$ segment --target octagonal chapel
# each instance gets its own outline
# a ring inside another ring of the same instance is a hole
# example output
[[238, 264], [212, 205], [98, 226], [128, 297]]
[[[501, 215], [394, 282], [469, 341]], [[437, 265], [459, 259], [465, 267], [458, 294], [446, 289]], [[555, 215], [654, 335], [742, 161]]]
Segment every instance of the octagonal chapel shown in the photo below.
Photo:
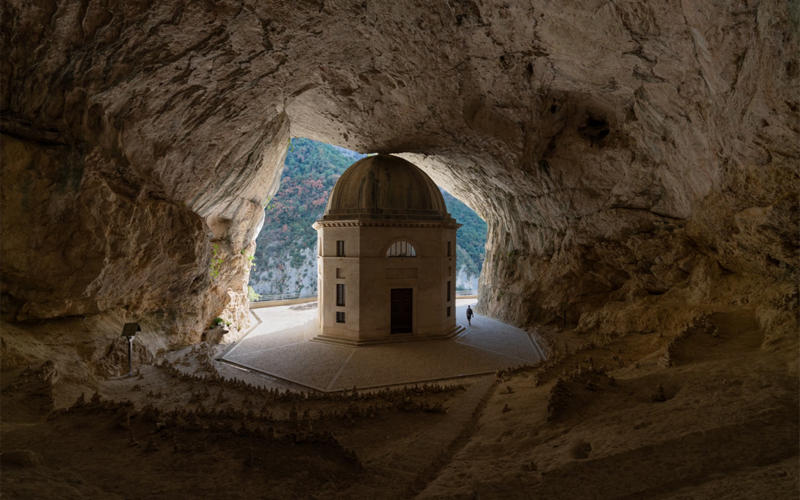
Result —
[[455, 317], [456, 232], [460, 225], [450, 216], [439, 188], [422, 170], [402, 158], [381, 154], [367, 157], [353, 164], [340, 178], [332, 191], [323, 217], [313, 225], [318, 233], [319, 326], [321, 333], [316, 339], [356, 345], [396, 341], [446, 338], [455, 334], [458, 328]]

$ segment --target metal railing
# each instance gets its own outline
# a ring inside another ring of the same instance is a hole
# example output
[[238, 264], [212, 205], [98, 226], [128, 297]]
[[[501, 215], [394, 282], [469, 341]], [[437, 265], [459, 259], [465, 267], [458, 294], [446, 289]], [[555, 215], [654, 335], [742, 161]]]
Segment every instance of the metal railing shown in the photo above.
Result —
[[258, 299], [255, 301], [250, 302], [265, 302], [274, 301], [289, 300], [305, 298], [316, 297], [317, 293], [316, 291], [310, 292], [303, 291], [305, 292], [290, 293], [284, 294], [258, 294]]
[[[251, 302], [267, 302], [274, 301], [291, 300], [304, 298], [317, 297], [317, 292], [307, 292], [303, 292], [283, 294], [258, 294], [257, 300], [251, 300]], [[478, 294], [478, 290], [474, 289], [472, 290], [456, 290], [455, 295], [457, 296], [472, 296]]]

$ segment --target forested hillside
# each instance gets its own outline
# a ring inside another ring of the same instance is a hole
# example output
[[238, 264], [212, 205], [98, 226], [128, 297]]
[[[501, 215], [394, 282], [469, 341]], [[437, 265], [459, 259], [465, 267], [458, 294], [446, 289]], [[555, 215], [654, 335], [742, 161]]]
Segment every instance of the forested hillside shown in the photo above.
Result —
[[[457, 232], [457, 247], [465, 253], [466, 258], [459, 253], [457, 256], [459, 260], [459, 267], [465, 267], [472, 275], [479, 276], [485, 255], [485, 247], [488, 228], [486, 222], [482, 219], [472, 210], [447, 192], [442, 190], [443, 197], [450, 213], [462, 226]], [[462, 288], [477, 289], [477, 281], [474, 286], [465, 286]]]
[[[316, 294], [316, 231], [310, 226], [323, 214], [329, 194], [339, 177], [352, 163], [365, 156], [342, 148], [306, 139], [293, 139], [287, 154], [279, 191], [266, 207], [264, 225], [258, 237], [253, 269], [250, 278], [250, 285], [256, 294], [301, 294], [307, 296]], [[463, 226], [457, 232], [457, 253], [458, 261], [457, 288], [475, 290], [483, 261], [487, 227], [485, 222], [460, 201], [443, 191], [448, 210]]]
[[265, 265], [271, 257], [289, 257], [288, 262], [296, 268], [300, 265], [303, 251], [316, 245], [317, 232], [311, 226], [323, 213], [331, 190], [341, 175], [352, 163], [365, 156], [352, 152], [346, 156], [346, 150], [307, 139], [293, 139], [285, 160], [285, 166], [279, 191], [266, 207], [264, 225], [258, 237], [255, 258], [256, 270], [265, 271]]

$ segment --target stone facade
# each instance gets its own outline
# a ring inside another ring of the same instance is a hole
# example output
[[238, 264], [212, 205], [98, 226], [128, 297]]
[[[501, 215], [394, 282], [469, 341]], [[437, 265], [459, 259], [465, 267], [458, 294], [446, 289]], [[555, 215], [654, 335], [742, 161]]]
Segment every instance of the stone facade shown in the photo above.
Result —
[[447, 213], [443, 198], [434, 183], [419, 169], [407, 161], [388, 155], [367, 157], [351, 166], [333, 189], [324, 217], [314, 225], [319, 234], [319, 309], [320, 339], [359, 344], [375, 342], [445, 337], [455, 333], [456, 231], [460, 225]]

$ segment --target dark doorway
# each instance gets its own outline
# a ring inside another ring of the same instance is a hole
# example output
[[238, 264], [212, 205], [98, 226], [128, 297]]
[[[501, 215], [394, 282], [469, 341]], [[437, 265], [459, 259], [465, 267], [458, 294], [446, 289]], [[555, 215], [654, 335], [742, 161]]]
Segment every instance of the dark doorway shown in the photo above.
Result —
[[412, 333], [413, 301], [413, 291], [410, 287], [403, 289], [391, 289], [391, 333]]

